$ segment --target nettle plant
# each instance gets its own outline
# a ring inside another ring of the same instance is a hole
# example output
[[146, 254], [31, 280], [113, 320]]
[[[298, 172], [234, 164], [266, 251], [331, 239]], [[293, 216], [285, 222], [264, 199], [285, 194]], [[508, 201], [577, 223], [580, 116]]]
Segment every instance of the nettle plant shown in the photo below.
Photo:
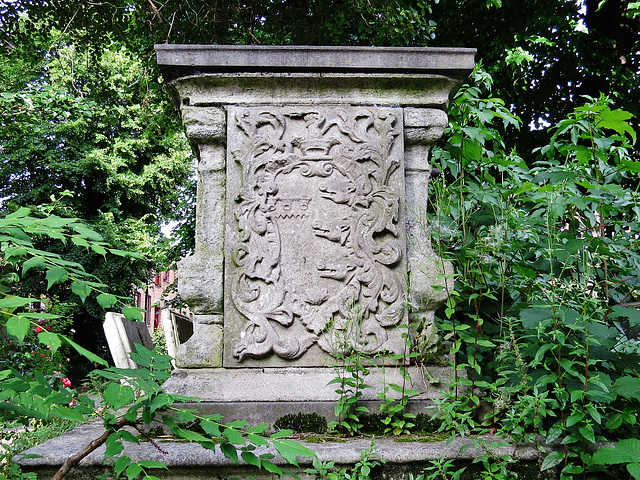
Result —
[[452, 342], [456, 372], [466, 372], [455, 377], [450, 396], [438, 404], [437, 414], [443, 421], [442, 429], [454, 433], [499, 433], [517, 442], [529, 441], [553, 446], [549, 455], [540, 444], [542, 471], [556, 467], [562, 478], [595, 478], [608, 464], [627, 463], [634, 478], [640, 478], [639, 465], [605, 449], [593, 456], [598, 441], [621, 441], [621, 445], [633, 449], [639, 432], [636, 418], [640, 405], [639, 355], [640, 311], [640, 195], [638, 191], [640, 164], [632, 147], [636, 140], [629, 113], [615, 108], [607, 97], [588, 98], [567, 118], [550, 128], [550, 143], [534, 151], [535, 159], [530, 166], [513, 151], [507, 151], [500, 132], [520, 125], [500, 99], [484, 98], [492, 79], [478, 69], [472, 77], [476, 84], [460, 90], [450, 110], [451, 125], [445, 137], [449, 142], [434, 152], [433, 163], [444, 174], [431, 182], [433, 210], [429, 220], [435, 249], [456, 264], [455, 290], [440, 315], [440, 327]]
[[[110, 381], [99, 396], [82, 394], [75, 390], [62, 372], [52, 372], [33, 362], [24, 371], [8, 365], [0, 369], [0, 423], [4, 425], [17, 422], [27, 425], [35, 419], [41, 424], [63, 420], [77, 422], [102, 419], [106, 432], [85, 446], [79, 445], [79, 452], [67, 460], [53, 478], [62, 479], [71, 468], [99, 446], [106, 445], [105, 460], [111, 460], [116, 477], [155, 479], [153, 469], [166, 468], [163, 463], [149, 460], [133, 460], [126, 455], [125, 443], [146, 439], [160, 449], [153, 438], [152, 423], [159, 422], [176, 437], [199, 444], [208, 449], [217, 449], [237, 463], [241, 457], [248, 464], [277, 475], [286, 473], [285, 469], [272, 462], [274, 455], [268, 451], [257, 453], [256, 448], [271, 445], [289, 463], [297, 465], [297, 456], [316, 457], [313, 451], [287, 438], [293, 432], [285, 430], [266, 437], [267, 425], [250, 426], [244, 421], [223, 422], [221, 415], [200, 415], [196, 409], [183, 408], [184, 403], [197, 399], [165, 394], [160, 384], [169, 377], [171, 357], [139, 346], [132, 358], [142, 368], [134, 369], [106, 368], [93, 372], [93, 376]], [[81, 248], [90, 249], [101, 255], [129, 256], [134, 254], [110, 248], [98, 234], [76, 219], [59, 217], [54, 215], [35, 216], [27, 207], [20, 209], [0, 219], [0, 331], [5, 341], [20, 349], [25, 342], [37, 343], [43, 349], [53, 355], [66, 345], [98, 365], [108, 367], [105, 361], [79, 345], [66, 335], [43, 327], [42, 321], [53, 322], [58, 318], [56, 314], [34, 310], [30, 307], [43, 299], [19, 296], [14, 287], [23, 275], [33, 269], [40, 270], [48, 290], [55, 285], [67, 286], [83, 301], [92, 294], [103, 308], [120, 307], [123, 314], [131, 320], [141, 319], [140, 310], [122, 303], [128, 300], [109, 293], [108, 287], [86, 272], [79, 263], [65, 260], [58, 254], [36, 248], [33, 239], [44, 236], [55, 242], [71, 242]], [[36, 478], [34, 473], [22, 474], [9, 457], [0, 460], [0, 476], [4, 478]]]

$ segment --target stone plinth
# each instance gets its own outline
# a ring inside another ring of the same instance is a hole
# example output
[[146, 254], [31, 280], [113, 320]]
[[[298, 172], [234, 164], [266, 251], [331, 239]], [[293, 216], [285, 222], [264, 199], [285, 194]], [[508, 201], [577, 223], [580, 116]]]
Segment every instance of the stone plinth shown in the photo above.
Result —
[[[430, 151], [447, 125], [446, 107], [453, 92], [473, 67], [474, 49], [157, 45], [158, 62], [172, 92], [197, 160], [196, 250], [179, 264], [179, 293], [194, 313], [194, 335], [177, 350], [175, 373], [166, 385], [166, 391], [196, 396], [211, 404], [264, 402], [298, 404], [335, 401], [335, 386], [327, 386], [341, 355], [357, 350], [373, 367], [371, 377], [387, 375], [399, 361], [388, 356], [404, 356], [417, 341], [422, 352], [433, 350], [436, 335], [432, 327], [434, 312], [448, 295], [450, 267], [433, 253], [425, 223]], [[418, 369], [412, 368], [408, 387], [421, 391], [424, 401], [436, 394]], [[371, 394], [374, 399], [387, 380], [375, 380]]]

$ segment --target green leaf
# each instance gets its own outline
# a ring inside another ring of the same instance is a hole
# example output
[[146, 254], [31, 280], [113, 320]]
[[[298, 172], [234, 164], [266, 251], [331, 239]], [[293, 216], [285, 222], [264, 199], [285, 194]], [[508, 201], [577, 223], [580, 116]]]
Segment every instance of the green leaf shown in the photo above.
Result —
[[592, 443], [595, 443], [595, 437], [593, 428], [589, 425], [584, 425], [579, 427], [579, 431], [582, 436], [587, 440]]
[[128, 320], [133, 321], [142, 321], [143, 319], [142, 311], [140, 308], [127, 306], [122, 308], [122, 313]]
[[90, 244], [84, 238], [76, 236], [72, 236], [71, 239], [72, 243], [76, 245], [81, 247], [90, 248]]
[[180, 409], [176, 411], [176, 413], [177, 417], [183, 422], [191, 422], [195, 420], [195, 416], [193, 411], [186, 409]]
[[105, 443], [106, 449], [105, 453], [105, 457], [113, 457], [118, 454], [122, 452], [124, 448], [120, 439], [119, 432], [114, 432], [108, 437]]
[[50, 332], [46, 330], [41, 331], [43, 332], [38, 333], [38, 338], [39, 342], [45, 345], [49, 346], [54, 354], [58, 350], [62, 343], [61, 336], [55, 333]]
[[149, 460], [142, 460], [137, 463], [144, 468], [160, 468], [168, 470], [168, 468], [165, 463], [157, 461]]
[[204, 417], [200, 422], [201, 427], [208, 435], [219, 438], [222, 434], [220, 430], [220, 427], [217, 421], [209, 418]]
[[70, 346], [90, 361], [106, 367], [109, 364], [105, 360], [93, 353], [82, 347], [76, 343], [68, 337], [63, 335], [59, 335], [62, 341]]
[[51, 412], [60, 418], [69, 420], [82, 422], [88, 419], [80, 412], [78, 410], [60, 405], [55, 405], [51, 407]]
[[229, 427], [240, 429], [238, 428], [244, 428], [248, 423], [247, 421], [243, 420], [236, 420], [225, 424]]
[[273, 445], [281, 456], [289, 463], [298, 467], [297, 457], [306, 457], [315, 458], [316, 456], [315, 452], [295, 441], [286, 439], [281, 440], [274, 440]]
[[282, 475], [283, 471], [281, 468], [274, 464], [270, 461], [263, 458], [261, 460], [262, 467], [269, 472], [274, 474], [277, 475]]
[[53, 266], [47, 270], [46, 274], [47, 286], [47, 290], [51, 288], [51, 286], [67, 281], [69, 277], [66, 269], [57, 266]]
[[540, 471], [544, 471], [554, 467], [560, 463], [564, 458], [563, 452], [559, 451], [553, 451], [545, 457], [540, 468]]
[[28, 298], [17, 296], [10, 295], [4, 298], [0, 299], [0, 309], [13, 309], [17, 308], [22, 307], [29, 304], [29, 303], [40, 302], [40, 300], [35, 298]]
[[620, 109], [612, 110], [606, 109], [600, 112], [600, 116], [601, 120], [598, 124], [599, 127], [616, 131], [618, 134], [623, 135], [628, 132], [635, 144], [636, 140], [636, 133], [627, 121], [633, 117], [632, 113]]
[[564, 432], [564, 427], [562, 423], [563, 422], [556, 422], [555, 424], [550, 427], [547, 433], [546, 440], [547, 444], [552, 442], [561, 436]]
[[640, 400], [640, 378], [626, 375], [617, 379], [614, 385], [612, 390], [620, 396], [627, 398], [631, 398], [635, 399]]
[[182, 438], [188, 441], [196, 443], [205, 443], [210, 442], [210, 439], [199, 433], [188, 430], [182, 428], [178, 428], [175, 432]]
[[278, 439], [287, 437], [293, 435], [294, 433], [293, 431], [288, 429], [284, 429], [277, 432], [276, 432], [269, 437], [273, 439]]
[[246, 442], [242, 433], [237, 430], [230, 428], [226, 428], [222, 433], [227, 439], [230, 443], [237, 445], [245, 445]]
[[116, 475], [120, 475], [127, 468], [131, 462], [131, 460], [128, 456], [124, 455], [120, 457], [115, 461], [114, 468]]
[[22, 273], [23, 275], [31, 269], [34, 268], [40, 270], [45, 268], [46, 262], [44, 258], [40, 256], [35, 256], [23, 262], [22, 269]]
[[466, 139], [463, 145], [462, 152], [463, 159], [466, 165], [482, 158], [482, 147], [479, 143], [474, 140]]
[[9, 214], [5, 215], [6, 220], [7, 219], [13, 219], [24, 218], [30, 215], [31, 214], [31, 210], [29, 208], [25, 207], [21, 207], [17, 210]]
[[116, 410], [135, 401], [135, 395], [133, 390], [130, 386], [117, 383], [110, 383], [105, 390], [103, 395], [106, 402]]
[[640, 440], [633, 438], [620, 440], [615, 447], [610, 447], [602, 448], [596, 451], [593, 456], [593, 463], [600, 465], [627, 463], [632, 463], [637, 462], [640, 457]]
[[103, 247], [101, 245], [95, 244], [91, 244], [91, 249], [96, 253], [103, 256], [106, 256], [107, 250]]
[[117, 297], [114, 295], [106, 293], [102, 293], [96, 297], [96, 299], [98, 303], [103, 309], [107, 309], [112, 307], [117, 304]]
[[228, 443], [224, 443], [220, 444], [220, 449], [225, 456], [226, 457], [230, 459], [236, 464], [238, 464], [238, 456], [236, 448], [232, 445]]
[[17, 316], [13, 316], [7, 321], [6, 325], [6, 329], [8, 334], [16, 337], [21, 344], [24, 340], [24, 338], [28, 332], [30, 328], [31, 323], [28, 319]]
[[535, 307], [520, 311], [520, 316], [523, 326], [528, 330], [536, 330], [539, 324], [544, 320], [550, 318], [551, 310], [545, 307]]
[[622, 414], [616, 413], [612, 415], [611, 415], [607, 421], [605, 425], [606, 428], [610, 430], [615, 430], [619, 428], [622, 424], [624, 420], [624, 418]]
[[634, 463], [628, 463], [626, 467], [628, 471], [632, 476], [635, 480], [640, 480], [640, 463], [632, 462]]
[[126, 469], [126, 475], [128, 479], [129, 480], [133, 480], [137, 478], [142, 472], [142, 466], [138, 463], [131, 463]]
[[154, 396], [149, 404], [149, 408], [152, 414], [158, 410], [164, 409], [168, 406], [173, 405], [173, 399], [170, 395], [163, 393]]
[[247, 429], [247, 433], [252, 434], [261, 434], [265, 432], [269, 427], [267, 424], [262, 424], [260, 425], [254, 426]]
[[112, 254], [123, 257], [127, 258], [129, 257], [133, 258], [142, 259], [143, 257], [139, 253], [126, 251], [117, 249], [110, 248], [109, 251]]
[[247, 441], [256, 446], [268, 446], [269, 442], [264, 438], [258, 435], [254, 434], [248, 434], [247, 437]]
[[47, 320], [60, 318], [60, 315], [53, 314], [41, 312], [22, 312], [16, 315], [29, 319], [37, 319], [35, 320], [43, 319]]
[[245, 451], [241, 452], [241, 457], [244, 459], [247, 464], [255, 466], [259, 468], [260, 468], [260, 460], [256, 455], [251, 452]]
[[74, 294], [78, 295], [83, 303], [84, 303], [86, 299], [90, 294], [92, 290], [88, 283], [81, 280], [75, 280], [71, 285], [71, 290]]

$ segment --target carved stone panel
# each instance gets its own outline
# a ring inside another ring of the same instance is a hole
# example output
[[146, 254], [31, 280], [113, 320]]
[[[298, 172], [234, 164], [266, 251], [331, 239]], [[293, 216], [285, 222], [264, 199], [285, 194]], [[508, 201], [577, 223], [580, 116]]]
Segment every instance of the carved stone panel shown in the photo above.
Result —
[[354, 348], [373, 356], [385, 352], [401, 353], [405, 346], [399, 324], [406, 321], [406, 278], [407, 270], [404, 202], [403, 121], [401, 108], [310, 105], [306, 106], [232, 106], [228, 108], [226, 222], [225, 244], [224, 367], [310, 366], [332, 364], [336, 353]]

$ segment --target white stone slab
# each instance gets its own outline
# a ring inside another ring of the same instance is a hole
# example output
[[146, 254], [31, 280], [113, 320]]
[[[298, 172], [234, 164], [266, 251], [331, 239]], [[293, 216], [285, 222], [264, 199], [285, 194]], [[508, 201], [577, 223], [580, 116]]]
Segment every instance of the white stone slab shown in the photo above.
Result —
[[104, 331], [115, 366], [119, 368], [138, 368], [138, 366], [130, 357], [130, 353], [135, 351], [135, 345], [140, 344], [149, 349], [153, 349], [153, 345], [152, 340], [145, 323], [139, 322], [133, 322], [126, 319], [124, 315], [112, 312], [107, 312], [103, 326]]

